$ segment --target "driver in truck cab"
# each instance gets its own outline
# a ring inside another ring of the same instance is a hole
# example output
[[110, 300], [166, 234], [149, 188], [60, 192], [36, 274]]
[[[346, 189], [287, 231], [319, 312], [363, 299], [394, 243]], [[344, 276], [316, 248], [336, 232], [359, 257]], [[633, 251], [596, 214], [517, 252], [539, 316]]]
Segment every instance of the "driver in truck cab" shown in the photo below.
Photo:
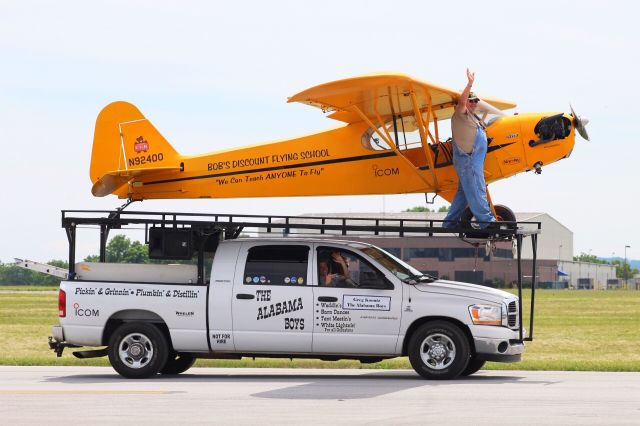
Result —
[[319, 254], [318, 268], [319, 274], [319, 285], [327, 287], [344, 287], [352, 283], [346, 258], [342, 256], [340, 252], [336, 251], [330, 253], [327, 251], [321, 251]]

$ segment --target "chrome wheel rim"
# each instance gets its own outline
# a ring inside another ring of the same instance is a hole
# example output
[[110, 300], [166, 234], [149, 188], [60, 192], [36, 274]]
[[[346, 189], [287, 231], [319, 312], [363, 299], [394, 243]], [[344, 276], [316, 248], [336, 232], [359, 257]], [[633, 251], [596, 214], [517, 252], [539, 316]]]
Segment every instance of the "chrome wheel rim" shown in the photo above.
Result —
[[455, 361], [456, 349], [454, 342], [446, 335], [439, 333], [435, 333], [427, 336], [420, 345], [420, 356], [425, 365], [434, 370], [440, 370], [448, 368]]
[[123, 338], [120, 343], [118, 349], [118, 354], [121, 361], [130, 368], [137, 369], [143, 368], [149, 364], [154, 354], [154, 349], [151, 340], [141, 333], [131, 333]]

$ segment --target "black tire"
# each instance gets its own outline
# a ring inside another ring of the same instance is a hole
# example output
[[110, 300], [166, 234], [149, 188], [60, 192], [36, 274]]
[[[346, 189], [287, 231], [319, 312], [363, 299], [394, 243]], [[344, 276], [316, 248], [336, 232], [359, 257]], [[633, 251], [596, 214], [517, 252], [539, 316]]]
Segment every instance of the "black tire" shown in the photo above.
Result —
[[[494, 205], [496, 216], [496, 220], [501, 221], [515, 222], [516, 218], [515, 214], [511, 209], [506, 206], [502, 205]], [[511, 227], [515, 227], [515, 223], [514, 225]]]
[[467, 366], [464, 371], [459, 375], [462, 376], [469, 376], [477, 372], [478, 371], [485, 365], [486, 361], [482, 360], [479, 360], [475, 358], [471, 358]]
[[[496, 220], [501, 221], [506, 221], [515, 222], [516, 218], [515, 213], [511, 209], [506, 206], [502, 205], [494, 205], [495, 212], [496, 216]], [[469, 227], [471, 226], [470, 222], [475, 218], [469, 207], [466, 207], [461, 216], [460, 221], [461, 225], [465, 227]]]
[[461, 216], [459, 222], [460, 222], [460, 226], [464, 228], [470, 228], [471, 226], [471, 221], [474, 217], [469, 207], [466, 207]]
[[411, 337], [408, 348], [409, 359], [414, 370], [423, 377], [427, 379], [440, 380], [452, 379], [460, 375], [467, 367], [470, 357], [470, 345], [466, 335], [459, 327], [446, 321], [439, 320], [426, 323], [418, 328]]
[[160, 369], [160, 374], [171, 375], [176, 375], [184, 372], [191, 368], [195, 362], [196, 358], [190, 355], [176, 353], [172, 352], [168, 357], [167, 361], [164, 366], [164, 367]]
[[168, 352], [168, 345], [165, 337], [159, 329], [150, 323], [140, 322], [136, 323], [126, 323], [117, 328], [109, 340], [108, 356], [112, 367], [122, 376], [128, 378], [147, 378], [156, 375], [167, 362]]

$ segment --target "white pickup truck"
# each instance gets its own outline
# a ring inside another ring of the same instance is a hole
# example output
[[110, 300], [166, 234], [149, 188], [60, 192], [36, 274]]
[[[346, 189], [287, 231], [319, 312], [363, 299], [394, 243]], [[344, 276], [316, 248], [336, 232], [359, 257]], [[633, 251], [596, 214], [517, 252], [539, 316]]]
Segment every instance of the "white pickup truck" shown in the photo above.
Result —
[[75, 277], [61, 283], [59, 294], [59, 324], [53, 327], [50, 345], [59, 355], [65, 347], [107, 346], [103, 349], [75, 352], [78, 357], [108, 356], [113, 368], [124, 377], [145, 378], [159, 374], [177, 374], [187, 370], [199, 358], [281, 357], [285, 358], [354, 359], [367, 363], [407, 355], [415, 370], [426, 379], [449, 379], [475, 373], [487, 361], [518, 362], [524, 349], [518, 298], [510, 293], [476, 285], [436, 279], [422, 273], [381, 249], [365, 243], [317, 238], [243, 238], [221, 241], [217, 246], [209, 276], [199, 279], [196, 267], [189, 265], [116, 264], [82, 262], [75, 264]]

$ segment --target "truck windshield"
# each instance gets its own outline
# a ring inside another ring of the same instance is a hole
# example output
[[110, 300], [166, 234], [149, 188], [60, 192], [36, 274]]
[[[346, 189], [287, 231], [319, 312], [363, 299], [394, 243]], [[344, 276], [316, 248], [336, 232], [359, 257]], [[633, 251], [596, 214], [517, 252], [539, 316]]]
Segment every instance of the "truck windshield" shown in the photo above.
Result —
[[436, 280], [436, 278], [423, 273], [389, 253], [377, 247], [368, 246], [360, 248], [361, 251], [374, 259], [390, 271], [397, 277], [404, 282], [409, 283], [426, 282], [431, 282]]

